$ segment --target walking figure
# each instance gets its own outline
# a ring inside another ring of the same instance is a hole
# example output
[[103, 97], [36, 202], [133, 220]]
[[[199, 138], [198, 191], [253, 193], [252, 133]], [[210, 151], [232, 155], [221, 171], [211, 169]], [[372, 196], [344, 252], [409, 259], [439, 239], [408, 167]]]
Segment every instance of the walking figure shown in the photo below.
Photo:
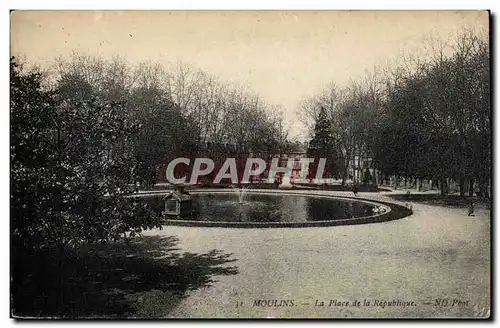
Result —
[[469, 205], [468, 214], [468, 216], [475, 216], [474, 211], [474, 209], [475, 205], [473, 201], [471, 201]]
[[354, 194], [354, 196], [357, 196], [358, 192], [357, 184], [355, 182], [352, 187], [352, 191]]

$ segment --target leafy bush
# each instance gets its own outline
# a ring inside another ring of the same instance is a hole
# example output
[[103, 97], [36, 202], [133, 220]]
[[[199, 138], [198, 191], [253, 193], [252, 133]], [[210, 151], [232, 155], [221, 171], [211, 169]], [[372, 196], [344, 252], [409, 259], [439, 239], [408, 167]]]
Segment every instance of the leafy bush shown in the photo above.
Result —
[[90, 99], [66, 98], [61, 96], [60, 90], [46, 90], [42, 87], [43, 75], [34, 71], [23, 71], [12, 57], [11, 62], [11, 143], [10, 147], [11, 163], [11, 216], [14, 240], [26, 246], [40, 248], [51, 246], [64, 247], [89, 242], [100, 242], [118, 238], [126, 233], [161, 226], [161, 218], [140, 200], [131, 201], [127, 197], [127, 184], [134, 180], [133, 168], [136, 164], [134, 139], [140, 130], [140, 123], [118, 102], [101, 102], [94, 97]]

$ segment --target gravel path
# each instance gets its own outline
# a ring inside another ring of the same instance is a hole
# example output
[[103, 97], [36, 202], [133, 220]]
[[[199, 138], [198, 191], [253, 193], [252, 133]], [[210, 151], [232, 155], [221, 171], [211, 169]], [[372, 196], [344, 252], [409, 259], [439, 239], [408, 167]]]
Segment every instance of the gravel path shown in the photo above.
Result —
[[[486, 317], [490, 302], [490, 212], [483, 208], [477, 208], [475, 217], [467, 217], [467, 209], [413, 204], [414, 214], [408, 218], [382, 223], [319, 228], [245, 229], [179, 227], [166, 227], [162, 230], [149, 230], [145, 235], [173, 235], [179, 237], [181, 252], [205, 252], [214, 248], [232, 254], [239, 271], [238, 275], [214, 277], [218, 281], [211, 287], [193, 291], [169, 314], [173, 317], [204, 318], [314, 318], [356, 317], [373, 318], [407, 317]], [[389, 200], [384, 194], [359, 193], [359, 197], [370, 199]], [[335, 195], [352, 195], [352, 193], [332, 192], [320, 192]], [[449, 305], [445, 301], [438, 307], [435, 299], [449, 299]], [[326, 306], [314, 306], [322, 302]]]

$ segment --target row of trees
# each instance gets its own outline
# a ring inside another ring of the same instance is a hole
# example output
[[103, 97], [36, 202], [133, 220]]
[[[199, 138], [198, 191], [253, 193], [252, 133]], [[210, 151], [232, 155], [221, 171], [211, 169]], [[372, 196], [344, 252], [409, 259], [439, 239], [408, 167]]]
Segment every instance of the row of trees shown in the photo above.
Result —
[[284, 110], [278, 105], [272, 105], [267, 103], [253, 92], [244, 86], [227, 83], [206, 72], [194, 68], [181, 62], [168, 69], [157, 63], [146, 61], [132, 66], [122, 58], [116, 57], [107, 60], [74, 52], [71, 57], [58, 59], [53, 73], [60, 84], [69, 84], [68, 95], [82, 94], [86, 98], [90, 93], [109, 101], [125, 101], [133, 110], [140, 111], [161, 107], [158, 102], [170, 102], [178, 107], [184, 120], [189, 123], [191, 139], [201, 143], [217, 143], [244, 144], [251, 148], [262, 149], [273, 149], [284, 147], [287, 137], [287, 130], [282, 119]]
[[161, 226], [161, 218], [142, 201], [128, 198], [131, 183], [153, 184], [158, 178], [160, 165], [176, 157], [195, 153], [202, 142], [243, 144], [256, 149], [276, 149], [287, 144], [287, 134], [278, 108], [269, 105], [247, 90], [224, 83], [204, 72], [194, 70], [180, 63], [175, 70], [167, 71], [162, 66], [147, 62], [134, 66], [119, 58], [107, 60], [75, 53], [69, 58], [59, 59], [53, 69], [43, 73], [11, 58], [11, 209], [14, 244], [31, 247], [57, 246], [62, 249], [82, 243], [108, 241], [139, 232], [144, 229]]
[[312, 133], [310, 148], [331, 159], [330, 170], [345, 180], [349, 163], [353, 163], [354, 155], [373, 158], [376, 168], [386, 175], [415, 179], [430, 179], [437, 181], [443, 193], [447, 190], [449, 180], [456, 181], [463, 196], [468, 189], [471, 195], [476, 184], [479, 188], [480, 194], [487, 197], [491, 175], [490, 84], [490, 63], [488, 39], [480, 34], [465, 30], [449, 45], [434, 43], [426, 57], [406, 57], [403, 64], [389, 70], [376, 69], [361, 80], [342, 88], [330, 83], [322, 92], [304, 101], [301, 110]]

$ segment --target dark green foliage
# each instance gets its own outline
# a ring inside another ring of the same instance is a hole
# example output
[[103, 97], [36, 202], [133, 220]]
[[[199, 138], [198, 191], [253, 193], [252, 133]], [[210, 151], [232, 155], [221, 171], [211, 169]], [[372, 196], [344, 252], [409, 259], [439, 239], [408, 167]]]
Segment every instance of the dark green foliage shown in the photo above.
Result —
[[313, 137], [309, 144], [308, 152], [309, 156], [315, 158], [316, 164], [319, 160], [319, 158], [327, 158], [325, 170], [326, 175], [333, 176], [338, 176], [341, 172], [342, 162], [343, 160], [340, 146], [332, 131], [332, 123], [327, 116], [326, 111], [324, 107], [320, 107], [318, 117], [315, 123]]
[[444, 49], [439, 49], [423, 60], [419, 58], [413, 63], [394, 68], [390, 73], [377, 76], [377, 71], [358, 82], [354, 82], [347, 88], [338, 88], [332, 83], [328, 89], [305, 102], [302, 107], [305, 114], [314, 121], [311, 145], [318, 152], [328, 152], [332, 145], [341, 150], [339, 157], [344, 159], [340, 171], [345, 173], [348, 166], [352, 167], [356, 156], [373, 159], [374, 167], [386, 176], [405, 177], [411, 179], [429, 179], [439, 182], [443, 195], [447, 192], [447, 179], [456, 181], [463, 197], [467, 185], [471, 186], [470, 193], [474, 191], [474, 184], [479, 186], [481, 196], [488, 197], [491, 178], [490, 83], [489, 47], [487, 38], [465, 31], [454, 40], [451, 54], [445, 54]]
[[367, 184], [371, 183], [373, 178], [369, 170], [370, 169], [365, 169], [364, 173], [363, 174], [362, 182], [365, 184]]
[[100, 101], [93, 97], [86, 99], [65, 98], [59, 91], [46, 91], [41, 88], [42, 76], [35, 72], [22, 72], [12, 58], [11, 63], [11, 213], [14, 241], [30, 247], [42, 248], [50, 246], [67, 247], [86, 242], [105, 241], [115, 239], [127, 232], [136, 232], [161, 225], [161, 218], [149, 209], [146, 204], [139, 200], [132, 201], [126, 198], [128, 185], [133, 178], [131, 169], [135, 156], [133, 136], [139, 132], [140, 124], [123, 107], [121, 103]]
[[[381, 127], [374, 148], [374, 152], [385, 173], [416, 178], [437, 180], [451, 178], [457, 181], [476, 180], [482, 189], [487, 189], [486, 185], [490, 178], [491, 163], [490, 104], [489, 59], [488, 44], [474, 35], [464, 35], [458, 41], [454, 55], [447, 57], [441, 57], [422, 66], [416, 71], [402, 78], [389, 91]], [[462, 190], [466, 184], [461, 183]]]
[[129, 101], [130, 106], [135, 108], [134, 115], [141, 124], [140, 132], [135, 136], [134, 143], [134, 149], [136, 149], [134, 164], [134, 173], [137, 179], [142, 185], [151, 186], [156, 182], [159, 176], [160, 164], [167, 163], [177, 157], [188, 157], [196, 154], [197, 146], [195, 137], [196, 133], [181, 114], [180, 108], [163, 96], [151, 97], [151, 90], [136, 90]]

